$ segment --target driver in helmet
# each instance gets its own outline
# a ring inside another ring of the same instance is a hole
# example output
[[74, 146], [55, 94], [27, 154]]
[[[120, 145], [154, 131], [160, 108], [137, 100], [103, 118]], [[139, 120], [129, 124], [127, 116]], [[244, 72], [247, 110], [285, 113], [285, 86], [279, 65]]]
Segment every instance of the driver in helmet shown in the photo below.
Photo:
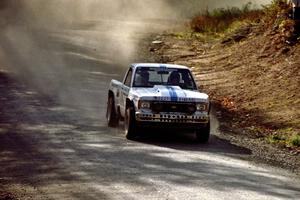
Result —
[[140, 72], [141, 84], [143, 86], [149, 86], [149, 72], [145, 70], [141, 70]]
[[180, 81], [180, 76], [178, 72], [177, 71], [173, 71], [170, 75], [169, 77], [169, 81], [168, 81], [170, 85], [179, 85]]

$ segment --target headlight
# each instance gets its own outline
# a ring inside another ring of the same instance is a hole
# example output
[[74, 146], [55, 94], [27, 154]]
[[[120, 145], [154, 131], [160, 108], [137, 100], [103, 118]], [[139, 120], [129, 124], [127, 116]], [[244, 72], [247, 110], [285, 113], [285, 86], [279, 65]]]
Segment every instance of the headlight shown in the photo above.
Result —
[[203, 103], [199, 103], [196, 105], [197, 111], [208, 111], [208, 106], [209, 108], [208, 104]]
[[142, 109], [150, 109], [150, 102], [144, 101], [139, 101], [139, 108]]

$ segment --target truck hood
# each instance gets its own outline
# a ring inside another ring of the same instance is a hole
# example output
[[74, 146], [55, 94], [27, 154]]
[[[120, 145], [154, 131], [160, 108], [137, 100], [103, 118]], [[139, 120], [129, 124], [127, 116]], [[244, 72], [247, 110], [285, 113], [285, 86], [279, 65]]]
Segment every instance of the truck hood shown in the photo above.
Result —
[[132, 88], [130, 93], [132, 94], [134, 99], [140, 100], [153, 101], [168, 101], [189, 102], [203, 102], [207, 103], [209, 102], [209, 98], [207, 94], [198, 92], [198, 91], [187, 90], [183, 89], [178, 86], [168, 86], [158, 85], [151, 88]]

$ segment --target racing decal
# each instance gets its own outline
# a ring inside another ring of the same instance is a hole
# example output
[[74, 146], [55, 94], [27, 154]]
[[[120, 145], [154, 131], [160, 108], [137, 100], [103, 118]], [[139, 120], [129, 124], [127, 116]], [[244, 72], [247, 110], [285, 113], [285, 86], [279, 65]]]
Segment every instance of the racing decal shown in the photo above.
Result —
[[160, 71], [167, 71], [167, 67], [164, 65], [160, 65], [159, 67]]
[[207, 97], [202, 94], [199, 94], [193, 91], [189, 91], [183, 90], [178, 87], [174, 86], [156, 86], [152, 88], [140, 88], [132, 90], [132, 95], [133, 93], [136, 97], [138, 99], [142, 98], [144, 100], [153, 101], [151, 100], [160, 101], [168, 101], [189, 102], [208, 102]]
[[177, 101], [178, 97], [176, 91], [173, 87], [167, 87], [168, 90], [170, 95], [171, 101]]
[[153, 101], [154, 100], [159, 101], [170, 101], [171, 100], [170, 97], [154, 97]]

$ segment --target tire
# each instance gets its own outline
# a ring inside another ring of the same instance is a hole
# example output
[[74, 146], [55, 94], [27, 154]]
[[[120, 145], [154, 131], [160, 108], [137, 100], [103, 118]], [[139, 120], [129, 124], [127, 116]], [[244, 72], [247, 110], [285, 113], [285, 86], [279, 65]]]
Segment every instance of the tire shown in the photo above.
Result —
[[131, 107], [127, 107], [126, 109], [124, 122], [125, 136], [128, 140], [133, 140], [136, 136], [137, 129], [136, 128], [135, 118], [134, 113], [134, 109]]
[[107, 123], [109, 127], [114, 127], [118, 126], [119, 121], [118, 116], [115, 109], [115, 105], [114, 98], [111, 96], [109, 96], [107, 106], [107, 114], [106, 112]]
[[197, 142], [202, 143], [208, 143], [210, 135], [210, 122], [209, 121], [207, 125], [206, 126], [206, 127], [196, 130], [196, 138]]

